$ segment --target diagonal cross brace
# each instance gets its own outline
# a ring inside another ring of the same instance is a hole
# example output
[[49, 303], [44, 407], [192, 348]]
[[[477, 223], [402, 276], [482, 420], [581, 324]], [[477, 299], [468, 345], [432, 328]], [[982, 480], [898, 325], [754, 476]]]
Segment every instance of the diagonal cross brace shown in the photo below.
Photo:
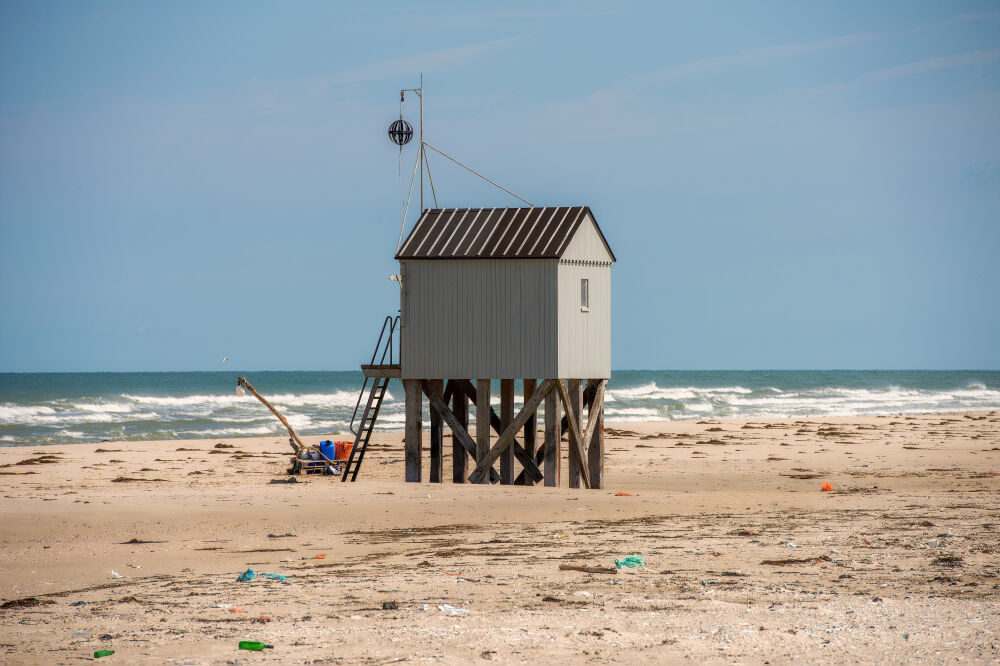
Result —
[[[421, 385], [430, 402], [432, 408], [440, 414], [452, 431], [453, 436], [475, 460], [476, 448], [475, 444], [465, 429], [443, 399], [440, 393], [426, 380], [422, 380]], [[497, 483], [500, 479], [499, 474], [491, 468], [490, 473], [490, 483]]]
[[[598, 385], [604, 380], [590, 380], [584, 392], [584, 400], [585, 406], [592, 409]], [[544, 461], [545, 457], [545, 448], [541, 447], [537, 449], [535, 456], [535, 465], [540, 467]], [[562, 416], [560, 423], [560, 432], [566, 433], [568, 429], [566, 416]], [[514, 485], [524, 485], [525, 476], [523, 470], [514, 481]], [[497, 418], [495, 422], [494, 429], [499, 431], [499, 419]], [[603, 397], [600, 405], [603, 406]], [[517, 444], [517, 439], [514, 443]]]
[[603, 404], [605, 395], [606, 383], [602, 381], [597, 386], [593, 401], [590, 406], [587, 427], [583, 436], [584, 448], [589, 449], [598, 419], [597, 416], [603, 408]]
[[[494, 445], [484, 457], [478, 461], [476, 468], [468, 479], [472, 483], [478, 483], [505, 449], [513, 443], [515, 433], [525, 425], [538, 406], [555, 387], [555, 380], [547, 379], [524, 404], [521, 410], [507, 427]], [[523, 461], [525, 459], [537, 470], [533, 459], [525, 453], [524, 458], [518, 456], [527, 471], [531, 468]], [[535, 480], [540, 480], [542, 476], [540, 472]]]
[[[515, 437], [511, 444], [515, 456], [522, 465], [523, 469], [517, 478], [523, 478], [526, 474], [536, 483], [542, 481], [544, 477], [538, 465], [540, 461], [535, 462]], [[463, 390], [472, 402], [476, 405], [476, 389], [469, 380], [458, 380], [456, 390]], [[491, 406], [490, 411], [491, 426], [498, 436], [504, 434], [500, 418]]]
[[[562, 380], [557, 380], [556, 384], [567, 418], [567, 429], [570, 441], [569, 449], [575, 457], [585, 489], [591, 487], [585, 449], [582, 437], [578, 428], [578, 422], [569, 398], [567, 387]], [[596, 422], [596, 411], [590, 420]], [[592, 432], [588, 423], [588, 430]]]

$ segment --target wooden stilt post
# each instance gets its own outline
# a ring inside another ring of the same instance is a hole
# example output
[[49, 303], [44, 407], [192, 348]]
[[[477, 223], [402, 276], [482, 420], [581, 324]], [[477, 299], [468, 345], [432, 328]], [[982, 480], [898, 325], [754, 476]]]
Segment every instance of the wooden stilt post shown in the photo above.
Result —
[[[536, 453], [537, 411], [536, 409], [531, 415], [524, 427], [523, 433], [524, 447], [526, 453], [534, 460]], [[530, 399], [536, 388], [536, 380], [527, 378], [523, 380], [524, 391], [524, 398], [525, 404]], [[525, 478], [524, 485], [534, 485], [531, 481]]]
[[561, 483], [561, 411], [557, 394], [554, 390], [545, 399], [544, 419], [545, 423], [544, 450], [544, 486], [559, 487]]
[[[569, 398], [573, 413], [576, 416], [577, 428], [581, 433], [584, 429], [585, 425], [583, 421], [583, 382], [579, 379], [570, 379], [568, 382], [568, 388]], [[576, 459], [570, 455], [568, 464], [569, 484], [570, 488], [581, 488], [580, 466]]]
[[405, 478], [407, 482], [421, 482], [422, 446], [422, 391], [420, 379], [403, 379], [405, 395]]
[[[476, 385], [477, 392], [476, 411], [476, 463], [488, 454], [490, 447], [490, 435], [491, 431], [490, 418], [490, 379], [479, 378]], [[483, 483], [487, 482], [484, 478]]]
[[[597, 422], [593, 427], [593, 434], [588, 445], [588, 466], [591, 489], [604, 489], [604, 410], [603, 395], [607, 380], [601, 380], [594, 399], [590, 405], [588, 421], [588, 430], [592, 427], [590, 422]], [[596, 399], [600, 395], [600, 400]]]
[[[501, 379], [501, 432], [505, 431], [514, 418], [514, 379]], [[500, 465], [501, 485], [512, 485], [514, 478], [514, 455], [513, 448], [507, 447], [500, 456]]]
[[[443, 479], [443, 427], [441, 415], [434, 410], [430, 410], [430, 460], [429, 481], [432, 483], [442, 483]], [[430, 380], [431, 385], [441, 394], [443, 391], [443, 380]]]
[[[469, 473], [467, 468], [469, 456], [461, 444], [453, 435], [453, 483], [466, 483], [466, 478]], [[468, 429], [468, 399], [464, 390], [459, 389], [454, 391], [452, 399], [452, 410], [455, 414], [463, 428]]]

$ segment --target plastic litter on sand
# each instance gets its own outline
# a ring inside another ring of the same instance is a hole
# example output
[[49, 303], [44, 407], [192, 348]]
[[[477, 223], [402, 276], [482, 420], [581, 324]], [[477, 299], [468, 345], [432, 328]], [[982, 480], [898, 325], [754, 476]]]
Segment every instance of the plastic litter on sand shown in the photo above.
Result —
[[126, 577], [114, 570], [112, 570], [111, 573], [111, 577], [114, 579], [120, 579]]
[[644, 567], [644, 561], [643, 557], [636, 555], [632, 556], [628, 556], [621, 559], [614, 559], [615, 568], [620, 569], [624, 567], [635, 568], [640, 568]]
[[271, 573], [263, 573], [259, 575], [263, 578], [285, 582], [287, 582], [287, 577], [283, 575], [279, 574]]
[[468, 614], [470, 611], [464, 608], [455, 607], [449, 604], [442, 604], [438, 605], [438, 609], [443, 612], [446, 612], [454, 616]]
[[237, 582], [247, 582], [251, 581], [256, 577], [256, 573], [251, 569], [248, 569], [237, 577]]

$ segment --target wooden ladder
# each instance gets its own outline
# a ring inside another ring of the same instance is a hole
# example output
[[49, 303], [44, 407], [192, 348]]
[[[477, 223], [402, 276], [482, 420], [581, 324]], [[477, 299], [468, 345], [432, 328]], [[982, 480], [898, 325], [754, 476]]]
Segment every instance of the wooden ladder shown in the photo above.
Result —
[[[375, 377], [368, 398], [361, 421], [359, 422], [354, 444], [342, 474], [342, 482], [346, 481], [349, 474], [353, 483], [356, 479], [362, 462], [378, 415], [383, 402], [389, 381], [389, 377]], [[364, 393], [364, 386], [362, 392], [362, 397]]]

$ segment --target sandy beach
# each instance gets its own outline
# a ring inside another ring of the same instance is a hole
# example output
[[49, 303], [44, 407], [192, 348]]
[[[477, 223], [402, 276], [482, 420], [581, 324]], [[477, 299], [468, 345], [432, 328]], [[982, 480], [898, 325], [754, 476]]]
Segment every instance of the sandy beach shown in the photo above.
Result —
[[[0, 659], [6, 663], [79, 663], [99, 649], [115, 649], [107, 663], [589, 663], [996, 662], [1000, 655], [1000, 413], [993, 412], [759, 421], [732, 420], [622, 424], [607, 428], [607, 482], [605, 490], [403, 483], [401, 435], [377, 434], [356, 484], [314, 475], [284, 484], [290, 449], [282, 437], [32, 446], [0, 448], [4, 490], [0, 513], [0, 598]], [[260, 640], [275, 647], [260, 654], [237, 649], [239, 640]], [[646, 566], [615, 570], [614, 559], [640, 555]], [[245, 569], [288, 577], [236, 582]], [[594, 574], [564, 566], [606, 569]]]

